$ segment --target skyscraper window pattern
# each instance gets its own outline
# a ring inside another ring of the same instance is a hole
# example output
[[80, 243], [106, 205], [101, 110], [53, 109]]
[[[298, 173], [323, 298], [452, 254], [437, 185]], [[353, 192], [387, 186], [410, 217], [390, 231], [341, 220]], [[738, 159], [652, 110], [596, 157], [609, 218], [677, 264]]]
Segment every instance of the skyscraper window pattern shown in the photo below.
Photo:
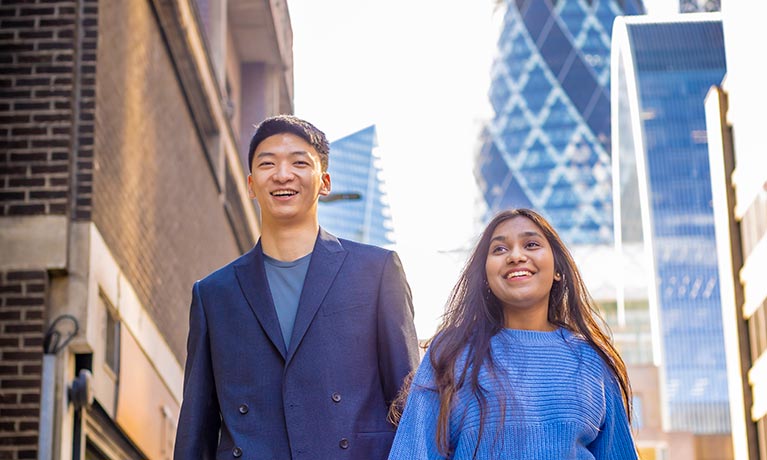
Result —
[[333, 142], [330, 144], [329, 169], [331, 178], [332, 194], [331, 198], [341, 198], [326, 202], [319, 202], [319, 218], [321, 226], [338, 237], [381, 246], [389, 246], [394, 243], [391, 213], [383, 182], [380, 160], [375, 153], [377, 142], [375, 124]]
[[483, 134], [483, 145], [478, 155], [475, 173], [490, 214], [509, 207], [533, 207], [546, 215], [565, 240], [572, 244], [603, 244], [612, 242], [612, 225], [610, 163], [610, 104], [609, 100], [610, 40], [613, 20], [617, 15], [642, 13], [643, 7], [640, 0], [508, 0], [498, 47], [498, 54], [493, 66], [489, 96], [495, 115]]
[[[703, 434], [728, 433], [730, 428], [726, 369], [707, 144], [704, 99], [711, 85], [718, 84], [725, 74], [725, 58], [721, 21], [709, 18], [657, 23], [626, 20], [626, 39], [617, 42], [619, 68], [616, 83], [619, 88], [616, 158], [620, 166], [620, 190], [614, 191], [632, 212], [620, 213], [624, 221], [617, 223], [624, 229], [641, 226], [650, 231], [636, 231], [623, 237], [623, 242], [641, 240], [650, 249], [654, 270], [651, 286], [659, 328], [663, 409], [668, 429]], [[637, 184], [646, 185], [645, 192], [636, 194]], [[633, 108], [630, 100], [636, 100], [639, 106]], [[640, 126], [628, 121], [639, 120]]]

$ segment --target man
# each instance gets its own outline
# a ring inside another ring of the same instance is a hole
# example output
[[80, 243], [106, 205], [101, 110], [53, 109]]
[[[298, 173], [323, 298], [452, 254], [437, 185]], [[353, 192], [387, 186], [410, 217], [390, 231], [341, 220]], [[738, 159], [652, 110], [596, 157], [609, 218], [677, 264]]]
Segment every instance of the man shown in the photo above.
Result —
[[175, 460], [240, 458], [281, 460], [290, 459], [386, 459], [395, 429], [387, 420], [387, 412], [407, 374], [419, 363], [410, 290], [397, 255], [391, 251], [336, 238], [319, 228], [317, 209], [319, 196], [330, 194], [331, 182], [327, 171], [329, 146], [324, 134], [311, 124], [295, 117], [282, 115], [265, 119], [257, 128], [250, 144], [248, 190], [261, 206], [262, 234], [254, 249], [193, 285], [183, 398], [174, 453]]

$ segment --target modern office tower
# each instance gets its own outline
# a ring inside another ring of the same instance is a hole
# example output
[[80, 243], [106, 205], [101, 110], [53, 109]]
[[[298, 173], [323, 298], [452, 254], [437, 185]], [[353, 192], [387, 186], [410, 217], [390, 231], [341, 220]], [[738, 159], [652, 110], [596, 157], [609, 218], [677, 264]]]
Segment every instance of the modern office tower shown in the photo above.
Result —
[[722, 14], [727, 62], [727, 74], [722, 85], [712, 88], [706, 100], [706, 107], [713, 202], [716, 229], [725, 343], [727, 362], [734, 457], [738, 459], [767, 460], [767, 284], [764, 280], [767, 272], [767, 161], [763, 112], [767, 106], [767, 90], [764, 69], [751, 48], [753, 43], [767, 43], [767, 32], [763, 19], [767, 14], [767, 2], [753, 0], [725, 3]]
[[610, 176], [610, 106], [609, 95], [611, 30], [615, 16], [640, 13], [644, 10], [640, 0], [597, 0], [588, 2], [577, 0], [508, 0], [498, 47], [498, 55], [493, 65], [490, 98], [495, 114], [485, 130], [483, 144], [477, 159], [475, 173], [490, 214], [508, 207], [532, 207], [544, 213], [568, 244], [610, 244], [612, 240], [612, 222]]
[[376, 154], [377, 141], [375, 125], [366, 128], [335, 141], [331, 143], [329, 169], [331, 177], [332, 191], [331, 195], [320, 202], [319, 209], [320, 225], [336, 236], [364, 243], [386, 246], [393, 244], [391, 213], [381, 174], [380, 160]]
[[702, 12], [713, 12], [720, 11], [721, 7], [721, 0], [680, 0], [679, 5], [679, 12], [683, 13]]
[[616, 244], [619, 250], [630, 248], [644, 253], [649, 271], [646, 282], [653, 332], [654, 358], [659, 367], [663, 428], [666, 432], [689, 432], [729, 443], [730, 423], [718, 272], [707, 145], [704, 100], [710, 86], [720, 82], [725, 72], [725, 57], [720, 15], [716, 13], [678, 15], [672, 19], [656, 21], [647, 17], [623, 17], [615, 22], [612, 65], [613, 186]]

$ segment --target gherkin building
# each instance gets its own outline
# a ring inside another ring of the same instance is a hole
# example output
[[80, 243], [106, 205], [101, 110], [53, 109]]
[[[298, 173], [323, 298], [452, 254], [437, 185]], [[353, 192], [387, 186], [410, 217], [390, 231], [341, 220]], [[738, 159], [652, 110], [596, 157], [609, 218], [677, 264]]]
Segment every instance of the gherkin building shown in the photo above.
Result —
[[493, 64], [489, 97], [495, 114], [483, 131], [482, 145], [478, 152], [475, 165], [475, 174], [490, 216], [505, 208], [528, 207], [543, 212], [568, 244], [609, 244], [613, 241], [610, 152], [610, 49], [612, 25], [616, 16], [642, 14], [645, 10], [640, 0], [507, 0], [496, 58]]

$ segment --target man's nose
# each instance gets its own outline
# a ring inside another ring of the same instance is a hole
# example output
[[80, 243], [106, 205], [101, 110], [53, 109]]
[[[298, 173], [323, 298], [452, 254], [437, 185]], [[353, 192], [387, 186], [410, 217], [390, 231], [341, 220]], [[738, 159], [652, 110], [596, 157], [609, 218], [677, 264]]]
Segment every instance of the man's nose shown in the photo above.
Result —
[[274, 179], [279, 182], [289, 181], [292, 177], [292, 171], [290, 165], [281, 163], [276, 166], [274, 175]]

